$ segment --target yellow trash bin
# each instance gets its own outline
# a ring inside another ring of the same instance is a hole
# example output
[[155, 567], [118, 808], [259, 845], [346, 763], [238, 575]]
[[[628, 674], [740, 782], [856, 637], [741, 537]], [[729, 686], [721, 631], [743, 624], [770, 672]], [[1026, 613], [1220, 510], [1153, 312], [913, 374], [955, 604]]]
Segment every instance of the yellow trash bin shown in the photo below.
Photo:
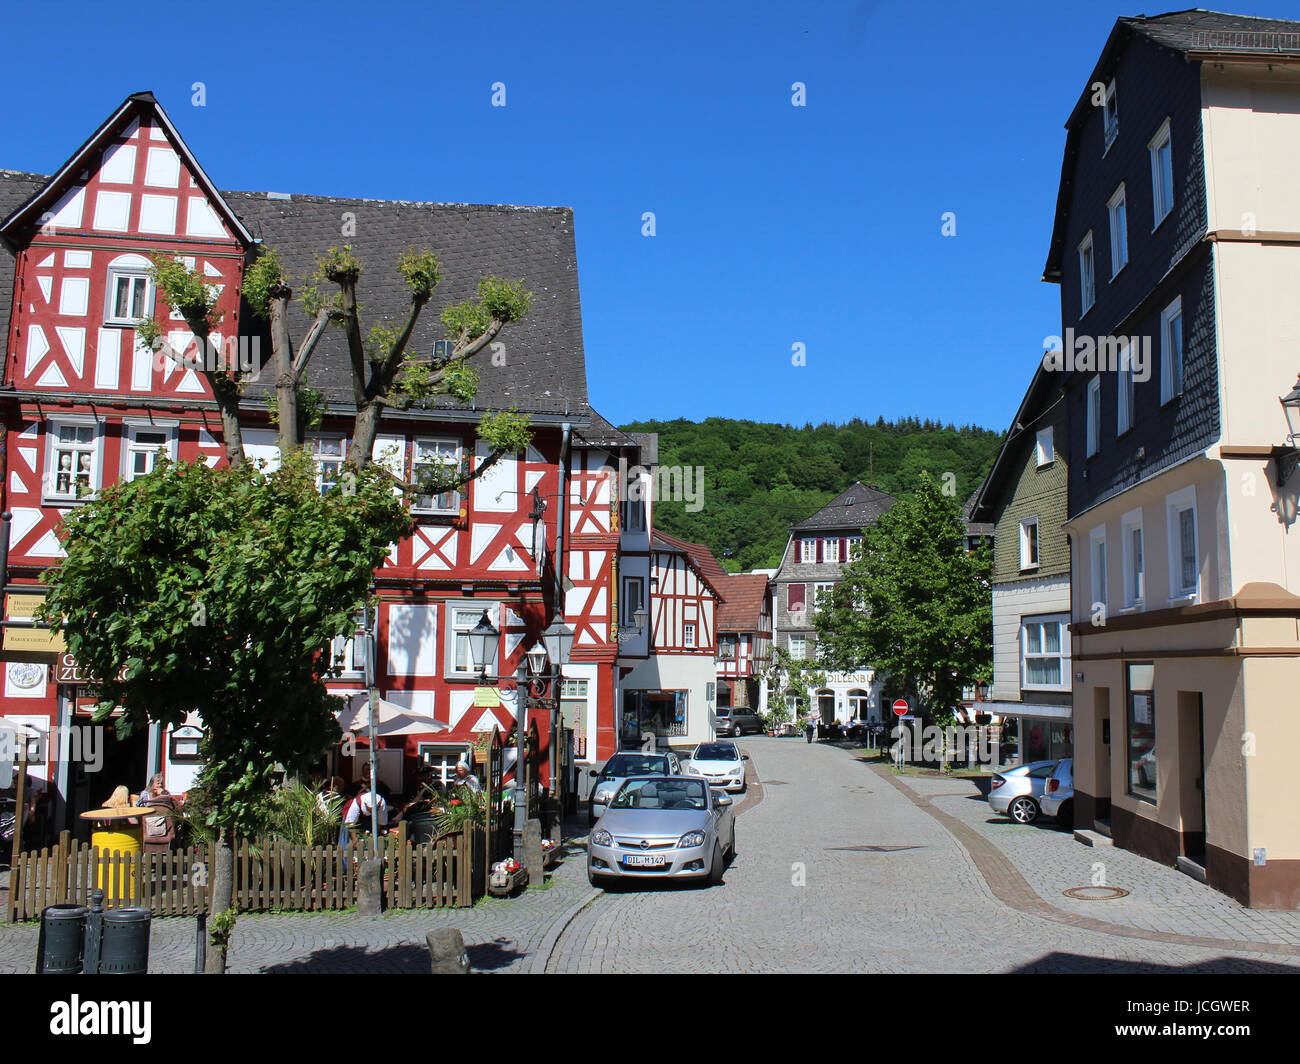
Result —
[[[142, 851], [142, 823], [139, 818], [145, 814], [146, 808], [133, 805], [129, 807], [107, 807], [82, 813], [81, 818], [98, 822], [91, 836], [91, 844], [100, 851], [96, 886], [106, 891], [106, 900], [122, 900], [132, 896], [135, 881], [134, 866]], [[129, 863], [116, 865], [122, 870], [118, 873], [110, 857], [116, 853], [133, 858]], [[116, 882], [122, 883], [119, 890]]]

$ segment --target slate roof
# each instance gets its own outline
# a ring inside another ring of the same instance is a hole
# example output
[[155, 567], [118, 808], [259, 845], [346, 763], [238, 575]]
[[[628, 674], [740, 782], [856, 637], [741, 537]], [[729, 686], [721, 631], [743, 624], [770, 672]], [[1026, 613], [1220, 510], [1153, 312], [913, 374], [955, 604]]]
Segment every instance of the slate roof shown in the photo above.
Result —
[[860, 482], [855, 483], [808, 518], [791, 526], [793, 532], [821, 530], [849, 530], [858, 531], [872, 524], [889, 511], [897, 500], [892, 495], [867, 487]]
[[[490, 350], [483, 351], [470, 362], [480, 378], [476, 407], [517, 407], [522, 411], [586, 418], [589, 414], [572, 210], [559, 208], [404, 202], [305, 196], [270, 199], [265, 193], [228, 192], [225, 200], [255, 236], [276, 250], [296, 287], [313, 272], [315, 256], [347, 242], [364, 267], [358, 290], [364, 330], [385, 318], [395, 323], [402, 321], [410, 301], [395, 262], [407, 248], [432, 248], [442, 264], [442, 280], [422, 314], [411, 342], [414, 351], [427, 352], [445, 334], [438, 315], [446, 306], [476, 297], [479, 276], [494, 275], [523, 280], [534, 299], [527, 317], [502, 329], [504, 365], [494, 365]], [[308, 368], [309, 384], [335, 401], [351, 405], [351, 378], [345, 338], [338, 328], [330, 328]], [[291, 326], [295, 342], [305, 334], [310, 321], [296, 300], [292, 303]], [[344, 213], [355, 216], [355, 235], [340, 236]], [[441, 399], [437, 408], [456, 408], [454, 400]], [[263, 387], [270, 387], [269, 375], [263, 375]]]
[[[0, 219], [6, 218], [37, 193], [48, 179], [43, 175], [0, 169]], [[15, 252], [4, 241], [0, 241], [0, 354], [7, 344], [13, 300], [16, 262]]]
[[577, 430], [576, 434], [582, 441], [594, 446], [623, 448], [637, 446], [637, 441], [631, 436], [623, 432], [593, 409], [590, 411], [591, 421], [590, 426]]
[[725, 589], [726, 598], [717, 610], [717, 627], [719, 631], [740, 632], [760, 631], [763, 604], [768, 592], [769, 582], [767, 575], [744, 573], [727, 575]]
[[972, 514], [981, 494], [982, 484], [971, 493], [962, 508], [962, 516], [967, 536], [977, 536], [981, 535], [992, 536], [996, 526], [991, 523], [972, 520]]
[[1178, 52], [1191, 61], [1249, 56], [1272, 55], [1300, 58], [1300, 22], [1253, 17], [1198, 9], [1190, 9], [1151, 16], [1122, 17], [1117, 20], [1065, 124], [1068, 132], [1063, 158], [1052, 237], [1042, 279], [1051, 282], [1060, 281], [1064, 247], [1064, 238], [1079, 130], [1091, 108], [1091, 86], [1098, 81], [1106, 82], [1132, 37], [1139, 34], [1162, 47]]

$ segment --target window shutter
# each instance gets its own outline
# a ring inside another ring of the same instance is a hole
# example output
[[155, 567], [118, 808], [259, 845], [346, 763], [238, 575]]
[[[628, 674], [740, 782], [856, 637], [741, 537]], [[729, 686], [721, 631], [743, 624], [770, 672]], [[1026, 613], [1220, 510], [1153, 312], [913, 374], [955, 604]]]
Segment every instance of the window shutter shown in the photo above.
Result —
[[792, 612], [800, 611], [804, 609], [805, 597], [805, 585], [801, 583], [792, 583], [787, 586], [787, 609]]

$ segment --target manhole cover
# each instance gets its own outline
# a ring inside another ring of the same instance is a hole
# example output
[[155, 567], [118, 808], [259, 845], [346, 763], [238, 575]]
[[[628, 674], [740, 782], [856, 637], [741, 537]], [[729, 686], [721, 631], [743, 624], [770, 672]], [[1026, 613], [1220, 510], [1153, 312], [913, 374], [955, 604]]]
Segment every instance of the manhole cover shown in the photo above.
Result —
[[851, 846], [827, 848], [827, 850], [832, 851], [867, 852], [891, 852], [914, 849], [923, 847], [916, 845], [864, 845], [860, 846]]
[[1115, 900], [1127, 896], [1129, 892], [1121, 888], [1098, 886], [1085, 886], [1066, 889], [1062, 892], [1066, 896], [1080, 900]]

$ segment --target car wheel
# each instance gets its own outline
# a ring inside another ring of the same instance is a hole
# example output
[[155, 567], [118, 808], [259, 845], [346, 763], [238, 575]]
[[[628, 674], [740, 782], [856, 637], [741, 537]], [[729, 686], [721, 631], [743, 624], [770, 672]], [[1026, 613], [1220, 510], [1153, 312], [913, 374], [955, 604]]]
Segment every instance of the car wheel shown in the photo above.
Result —
[[1031, 798], [1021, 796], [1017, 798], [1011, 803], [1008, 812], [1012, 820], [1021, 824], [1028, 824], [1033, 822], [1039, 814], [1039, 808]]
[[1068, 831], [1073, 829], [1073, 803], [1071, 799], [1061, 804], [1059, 808], [1056, 819], [1061, 828]]
[[742, 734], [742, 730], [741, 725], [737, 724], [732, 727], [731, 733], [733, 737], [740, 737]]
[[715, 886], [722, 883], [725, 865], [721, 848], [716, 842], [708, 881], [710, 886]]

